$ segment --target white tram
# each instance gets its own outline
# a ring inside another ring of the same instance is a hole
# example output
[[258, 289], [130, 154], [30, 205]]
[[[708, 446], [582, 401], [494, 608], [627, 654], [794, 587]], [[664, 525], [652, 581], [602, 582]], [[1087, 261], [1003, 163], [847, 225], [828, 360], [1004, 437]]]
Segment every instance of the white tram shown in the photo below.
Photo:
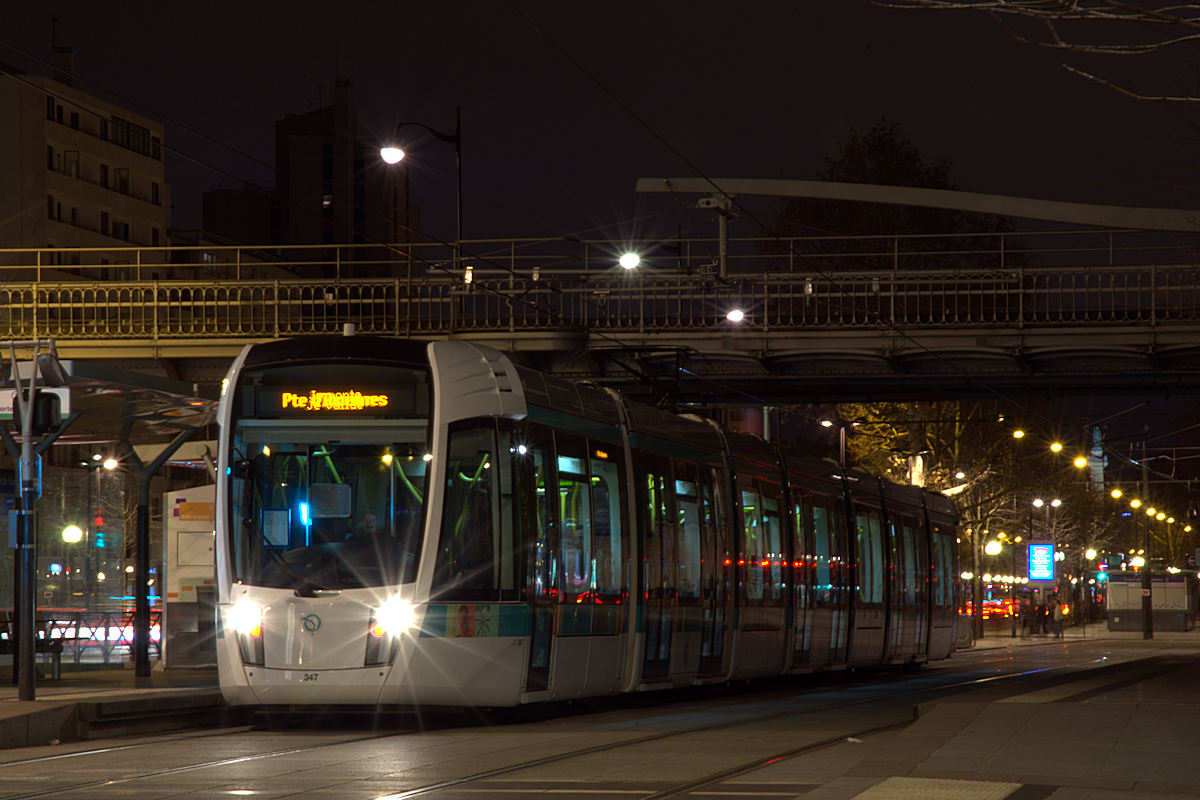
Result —
[[956, 512], [944, 496], [890, 483], [691, 418], [626, 401], [617, 393], [540, 374], [487, 347], [453, 341], [431, 343], [357, 336], [294, 339], [248, 346], [235, 361], [223, 390], [217, 502], [218, 656], [222, 692], [231, 705], [415, 704], [501, 706], [849, 667], [912, 663], [947, 657], [954, 649], [956, 617]]

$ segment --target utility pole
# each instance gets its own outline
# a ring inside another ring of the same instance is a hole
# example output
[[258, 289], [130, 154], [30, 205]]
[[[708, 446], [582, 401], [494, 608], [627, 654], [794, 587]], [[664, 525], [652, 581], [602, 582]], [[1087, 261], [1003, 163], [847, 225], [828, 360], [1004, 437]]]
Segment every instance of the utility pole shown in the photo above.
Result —
[[[1143, 637], [1148, 640], [1153, 638], [1153, 608], [1151, 592], [1151, 559], [1149, 530], [1150, 526], [1149, 519], [1146, 515], [1142, 515], [1143, 529], [1143, 542], [1144, 560], [1141, 579], [1143, 630]], [[1148, 502], [1148, 468], [1146, 464], [1146, 446], [1143, 440], [1141, 465], [1142, 469], [1142, 492], [1143, 502]]]
[[[14, 566], [14, 606], [16, 626], [15, 636], [14, 669], [20, 702], [36, 700], [35, 652], [36, 648], [36, 520], [34, 505], [41, 492], [40, 456], [78, 416], [78, 411], [62, 421], [61, 413], [69, 410], [69, 391], [65, 389], [49, 392], [37, 388], [37, 373], [44, 361], [51, 373], [58, 371], [57, 358], [52, 340], [9, 342], [10, 367], [15, 390], [13, 397], [13, 417], [22, 438], [19, 448], [7, 427], [0, 427], [0, 437], [9, 455], [18, 465], [18, 503], [10, 518], [11, 546], [17, 551]], [[23, 388], [16, 353], [17, 346], [33, 348], [28, 386]]]

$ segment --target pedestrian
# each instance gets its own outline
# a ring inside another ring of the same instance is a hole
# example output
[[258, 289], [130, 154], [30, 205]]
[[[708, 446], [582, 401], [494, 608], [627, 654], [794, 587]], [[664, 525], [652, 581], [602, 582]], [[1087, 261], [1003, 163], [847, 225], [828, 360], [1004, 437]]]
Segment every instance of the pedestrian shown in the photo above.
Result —
[[1052, 611], [1052, 617], [1053, 631], [1055, 638], [1063, 638], [1063, 622], [1064, 618], [1063, 607], [1060, 602], [1054, 601]]

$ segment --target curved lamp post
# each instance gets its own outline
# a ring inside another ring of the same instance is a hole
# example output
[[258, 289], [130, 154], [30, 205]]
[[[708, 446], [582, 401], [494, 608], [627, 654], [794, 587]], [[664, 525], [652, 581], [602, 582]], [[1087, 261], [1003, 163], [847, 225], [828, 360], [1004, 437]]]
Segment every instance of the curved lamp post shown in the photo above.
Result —
[[[453, 134], [439, 131], [424, 123], [413, 121], [400, 122], [395, 125], [392, 139], [398, 139], [397, 134], [400, 129], [407, 126], [422, 128], [439, 140], [454, 145], [456, 161], [456, 238], [454, 250], [454, 264], [456, 268], [461, 260], [462, 232], [462, 174], [461, 143], [461, 109], [456, 107], [456, 124]], [[385, 163], [392, 165], [400, 162], [405, 156], [405, 151], [393, 142], [387, 142], [380, 148], [380, 157]]]

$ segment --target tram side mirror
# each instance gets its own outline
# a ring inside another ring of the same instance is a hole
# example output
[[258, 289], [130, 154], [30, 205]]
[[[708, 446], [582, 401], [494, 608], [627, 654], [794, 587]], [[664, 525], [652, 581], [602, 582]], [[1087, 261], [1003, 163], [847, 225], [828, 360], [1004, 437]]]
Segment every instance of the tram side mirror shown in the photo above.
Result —
[[251, 461], [247, 460], [240, 460], [233, 463], [232, 468], [232, 475], [237, 478], [242, 479], [248, 479], [251, 475]]

